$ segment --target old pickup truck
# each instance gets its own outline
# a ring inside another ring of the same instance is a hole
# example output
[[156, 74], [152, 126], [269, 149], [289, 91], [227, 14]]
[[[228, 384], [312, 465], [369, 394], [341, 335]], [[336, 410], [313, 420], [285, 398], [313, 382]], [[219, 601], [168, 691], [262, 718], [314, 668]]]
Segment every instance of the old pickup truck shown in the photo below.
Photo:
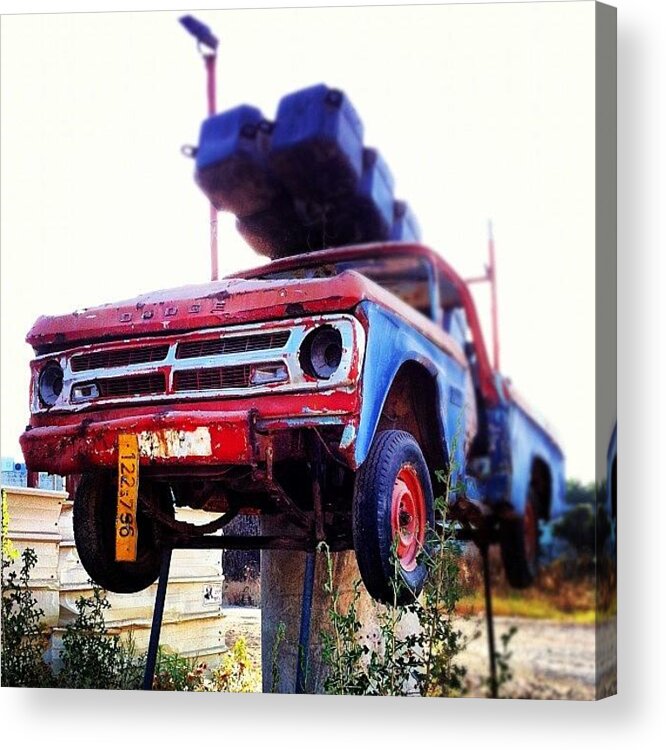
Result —
[[[161, 548], [183, 534], [191, 538], [212, 533], [237, 513], [271, 514], [313, 541], [326, 540], [334, 550], [354, 549], [365, 586], [375, 599], [392, 602], [397, 574], [407, 599], [420, 591], [427, 573], [422, 553], [434, 521], [439, 469], [451, 475], [450, 514], [461, 523], [494, 529], [500, 542], [505, 571], [511, 584], [521, 588], [531, 583], [539, 558], [539, 526], [563, 503], [564, 455], [552, 432], [489, 361], [478, 316], [467, 284], [437, 253], [415, 242], [384, 242], [323, 250], [287, 257], [216, 282], [151, 293], [126, 301], [37, 320], [27, 337], [36, 354], [31, 364], [30, 422], [20, 439], [28, 469], [78, 477], [74, 510], [74, 533], [81, 561], [92, 578], [113, 592], [133, 592], [149, 586], [159, 575]], [[220, 513], [220, 521], [193, 528], [175, 519], [174, 507], [183, 505]]]

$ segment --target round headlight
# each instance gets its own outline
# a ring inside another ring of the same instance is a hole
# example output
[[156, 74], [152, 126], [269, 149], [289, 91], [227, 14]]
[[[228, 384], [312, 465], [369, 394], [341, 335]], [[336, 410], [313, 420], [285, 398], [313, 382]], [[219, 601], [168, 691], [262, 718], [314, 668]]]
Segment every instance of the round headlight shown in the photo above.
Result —
[[306, 374], [321, 379], [328, 379], [333, 375], [340, 365], [342, 358], [342, 337], [339, 330], [329, 325], [325, 325], [317, 328], [306, 336], [300, 350], [300, 364]]
[[38, 384], [38, 392], [40, 400], [44, 406], [50, 407], [55, 404], [63, 389], [63, 371], [60, 365], [54, 361], [50, 361], [44, 366], [39, 375]]

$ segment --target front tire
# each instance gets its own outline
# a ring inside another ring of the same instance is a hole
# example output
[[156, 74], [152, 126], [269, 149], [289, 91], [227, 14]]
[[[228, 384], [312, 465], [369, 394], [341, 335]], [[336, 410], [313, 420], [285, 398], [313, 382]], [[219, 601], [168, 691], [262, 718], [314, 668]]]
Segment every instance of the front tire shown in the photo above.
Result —
[[428, 468], [420, 447], [411, 434], [396, 429], [377, 433], [366, 459], [356, 475], [353, 505], [353, 541], [360, 573], [369, 594], [378, 601], [388, 604], [404, 605], [413, 602], [423, 588], [428, 570], [423, 558], [430, 546], [429, 537], [435, 523], [433, 492]]
[[[159, 576], [161, 560], [161, 550], [157, 542], [154, 522], [142, 512], [138, 513], [138, 545], [136, 562], [115, 562], [116, 477], [112, 472], [95, 471], [83, 475], [77, 489], [73, 507], [73, 524], [74, 538], [81, 563], [92, 580], [106, 590], [117, 593], [134, 593], [149, 587]], [[146, 492], [156, 491], [149, 487], [139, 489], [139, 509], [145, 500]]]

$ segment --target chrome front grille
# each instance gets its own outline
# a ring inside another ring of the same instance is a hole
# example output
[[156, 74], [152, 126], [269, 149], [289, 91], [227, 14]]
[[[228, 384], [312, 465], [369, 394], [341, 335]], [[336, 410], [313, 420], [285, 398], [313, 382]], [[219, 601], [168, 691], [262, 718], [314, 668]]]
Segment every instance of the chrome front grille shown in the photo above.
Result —
[[[350, 384], [353, 364], [360, 371], [361, 359], [354, 359], [356, 351], [364, 352], [365, 336], [362, 325], [349, 314], [330, 314], [310, 318], [229, 326], [186, 333], [166, 333], [158, 337], [87, 346], [41, 357], [32, 362], [34, 380], [32, 410], [37, 413], [45, 410], [37, 394], [39, 375], [45, 363], [56, 358], [63, 370], [63, 389], [53, 410], [80, 410], [89, 406], [111, 404], [183, 401], [187, 399], [246, 397], [251, 394], [335, 388]], [[343, 359], [334, 377], [320, 382], [307, 375], [301, 366], [300, 351], [302, 343], [310, 331], [320, 325], [335, 325], [342, 333]]]

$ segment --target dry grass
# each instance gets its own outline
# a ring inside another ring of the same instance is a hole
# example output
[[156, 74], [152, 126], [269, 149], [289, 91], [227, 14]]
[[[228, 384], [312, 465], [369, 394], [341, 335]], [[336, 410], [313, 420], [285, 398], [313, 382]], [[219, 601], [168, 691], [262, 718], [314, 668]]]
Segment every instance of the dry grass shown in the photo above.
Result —
[[[548, 600], [537, 596], [525, 596], [517, 595], [512, 597], [498, 596], [493, 596], [493, 612], [495, 616], [520, 617], [534, 619], [545, 619], [572, 622], [580, 624], [594, 623], [596, 618], [594, 609], [584, 609], [573, 611], [564, 611]], [[474, 594], [461, 600], [456, 608], [456, 612], [463, 616], [478, 615], [484, 612], [484, 599], [482, 594]]]
[[[491, 580], [493, 589], [493, 609], [495, 615], [524, 617], [538, 619], [549, 619], [582, 623], [595, 622], [595, 594], [594, 579], [589, 570], [589, 565], [584, 562], [573, 565], [559, 560], [543, 568], [534, 585], [521, 591], [509, 587], [504, 575], [499, 550], [492, 549], [490, 555]], [[484, 611], [483, 581], [480, 556], [476, 548], [470, 546], [463, 555], [461, 576], [467, 593], [458, 603], [457, 610], [462, 615], [478, 614]]]

